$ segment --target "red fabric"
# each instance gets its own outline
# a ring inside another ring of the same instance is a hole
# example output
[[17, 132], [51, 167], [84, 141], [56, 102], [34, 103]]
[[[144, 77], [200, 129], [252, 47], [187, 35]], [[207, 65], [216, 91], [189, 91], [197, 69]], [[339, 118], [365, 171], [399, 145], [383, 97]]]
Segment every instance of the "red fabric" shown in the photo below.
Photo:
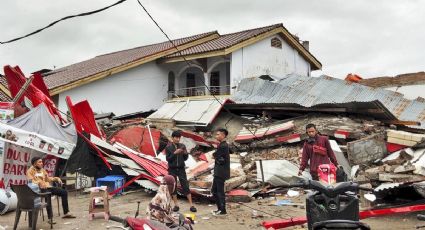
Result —
[[391, 143], [386, 143], [387, 149], [387, 150], [389, 153], [393, 153], [400, 150], [407, 148], [407, 146]]
[[68, 106], [69, 110], [74, 121], [75, 127], [76, 125], [76, 130], [80, 132], [86, 132], [94, 135], [100, 138], [102, 138], [101, 132], [100, 132], [98, 128], [95, 120], [93, 111], [89, 104], [87, 100], [82, 101], [74, 105], [73, 105], [71, 100], [69, 96], [66, 97], [66, 102]]
[[[63, 123], [64, 121], [58, 110], [48, 94], [43, 93], [43, 90], [37, 88], [37, 85], [41, 87], [45, 86], [40, 75], [36, 81], [37, 84], [31, 83], [23, 94], [21, 98], [16, 103], [21, 103], [24, 99], [25, 96], [31, 101], [34, 107], [38, 106], [39, 104], [44, 103], [49, 111], [53, 116], [57, 116]], [[18, 66], [14, 67], [8, 65], [4, 67], [4, 71], [6, 79], [7, 80], [9, 89], [13, 98], [14, 98], [25, 83], [27, 79], [26, 80], [25, 76]]]
[[327, 149], [324, 147], [322, 147], [318, 145], [313, 145], [313, 151], [315, 154], [319, 154], [323, 156], [326, 156], [327, 154]]
[[[328, 138], [324, 136], [317, 135], [314, 142], [311, 144], [306, 140], [304, 144], [301, 163], [300, 170], [304, 170], [307, 165], [309, 159], [310, 161], [310, 173], [317, 173], [318, 166], [322, 164], [328, 164], [331, 162], [335, 165], [337, 166], [338, 164], [334, 153], [330, 145]], [[319, 146], [322, 148], [326, 149], [326, 155], [316, 154], [313, 149], [313, 145]]]
[[140, 126], [132, 126], [134, 127], [129, 127], [121, 130], [114, 134], [110, 141], [111, 143], [118, 142], [126, 146], [127, 147], [142, 153], [152, 156], [156, 156], [156, 151], [159, 147], [159, 143], [161, 132], [156, 129], [150, 128], [150, 130], [154, 144], [155, 150], [153, 149], [149, 131], [147, 128]]
[[332, 184], [336, 183], [336, 167], [332, 164], [323, 164], [318, 166], [318, 176], [320, 181], [328, 184]]
[[148, 228], [145, 228], [145, 225], [147, 225], [153, 230], [164, 230], [171, 229], [166, 226], [161, 224], [152, 224], [151, 220], [146, 219], [142, 218], [139, 218], [127, 217], [126, 220], [130, 227], [134, 230], [144, 230]]
[[42, 77], [41, 73], [38, 72], [33, 74], [34, 78], [32, 82], [32, 84], [42, 92], [49, 97], [51, 97], [47, 87]]

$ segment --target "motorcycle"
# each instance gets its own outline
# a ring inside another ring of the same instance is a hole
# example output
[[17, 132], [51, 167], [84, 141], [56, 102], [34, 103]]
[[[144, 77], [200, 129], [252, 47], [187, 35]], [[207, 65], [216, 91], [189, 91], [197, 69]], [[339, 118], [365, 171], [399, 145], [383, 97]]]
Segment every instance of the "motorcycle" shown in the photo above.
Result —
[[289, 185], [284, 188], [294, 188], [296, 187], [314, 191], [306, 196], [306, 209], [308, 228], [310, 230], [341, 229], [351, 229], [370, 230], [370, 227], [366, 224], [359, 221], [359, 200], [357, 196], [359, 190], [373, 191], [370, 189], [360, 187], [357, 183], [351, 182], [345, 182], [339, 183], [334, 186], [330, 185], [325, 185], [320, 182], [311, 180], [304, 180], [299, 183]]

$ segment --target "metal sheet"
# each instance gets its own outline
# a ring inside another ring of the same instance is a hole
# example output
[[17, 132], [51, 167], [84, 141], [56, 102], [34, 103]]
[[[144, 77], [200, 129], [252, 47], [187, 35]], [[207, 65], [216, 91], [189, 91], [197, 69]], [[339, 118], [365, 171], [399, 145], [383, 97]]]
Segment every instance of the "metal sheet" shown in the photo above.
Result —
[[220, 103], [213, 98], [207, 98], [203, 99], [196, 99], [178, 100], [170, 101], [166, 103], [154, 113], [149, 116], [148, 119], [172, 119], [177, 122], [203, 126], [210, 124], [222, 108], [222, 104], [226, 103], [228, 101], [225, 99], [219, 99]]
[[343, 107], [351, 107], [355, 109], [363, 102], [363, 107], [372, 105], [366, 103], [371, 103], [389, 112], [388, 116], [396, 117], [401, 120], [419, 121], [423, 121], [421, 126], [411, 126], [415, 128], [425, 129], [425, 103], [424, 99], [412, 100], [405, 99], [402, 94], [392, 91], [379, 88], [373, 88], [327, 76], [315, 77], [308, 77], [291, 74], [279, 81], [275, 82], [266, 81], [258, 78], [253, 78], [243, 79], [239, 85], [237, 90], [231, 99], [238, 104], [290, 104], [299, 105], [303, 107], [315, 107], [319, 105], [339, 105]]

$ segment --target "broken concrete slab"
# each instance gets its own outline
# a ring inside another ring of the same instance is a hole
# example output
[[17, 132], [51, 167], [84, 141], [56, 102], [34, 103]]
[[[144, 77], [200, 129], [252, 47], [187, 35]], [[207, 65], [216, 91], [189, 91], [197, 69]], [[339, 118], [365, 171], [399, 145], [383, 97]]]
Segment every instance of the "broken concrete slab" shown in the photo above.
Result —
[[331, 147], [333, 151], [335, 154], [338, 164], [342, 166], [349, 180], [350, 178], [351, 180], [351, 167], [348, 161], [344, 155], [337, 142], [333, 140], [330, 140]]
[[416, 145], [418, 142], [413, 141], [409, 140], [401, 139], [393, 137], [388, 137], [387, 141], [390, 143], [391, 143], [407, 146], [411, 147]]
[[[387, 130], [387, 136], [390, 137], [394, 138], [416, 142], [420, 142], [424, 140], [425, 138], [425, 134], [417, 134], [404, 131], [391, 130]], [[389, 142], [392, 143], [394, 142]]]
[[425, 177], [425, 149], [418, 149], [414, 151], [413, 152], [413, 159], [410, 161], [416, 168], [414, 172], [415, 174], [424, 175]]
[[242, 176], [234, 177], [227, 180], [226, 179], [225, 186], [225, 191], [229, 191], [233, 189], [238, 187], [246, 182], [247, 178], [248, 177], [244, 175]]
[[226, 194], [228, 203], [229, 202], [234, 202], [236, 203], [241, 202], [248, 203], [252, 201], [252, 193], [242, 189], [235, 189], [237, 190], [232, 190], [230, 191]]
[[377, 180], [379, 178], [379, 174], [384, 171], [379, 167], [375, 167], [373, 168], [372, 168], [365, 170], [365, 176], [371, 180]]
[[399, 173], [403, 174], [404, 173], [411, 173], [415, 171], [416, 169], [417, 168], [413, 165], [401, 165], [399, 166], [394, 169], [394, 173]]
[[420, 175], [402, 174], [381, 173], [380, 173], [379, 176], [379, 181], [388, 182], [395, 182], [402, 183], [417, 182], [424, 181], [425, 179], [425, 177]]
[[[298, 166], [286, 160], [262, 160], [262, 165], [264, 176], [264, 182], [268, 183], [274, 186], [278, 186], [287, 185], [291, 183], [299, 180], [298, 172], [299, 168]], [[261, 171], [261, 166], [260, 161], [256, 161], [257, 173], [257, 181], [262, 181], [263, 175]], [[304, 172], [303, 177], [307, 179], [312, 179], [308, 172]]]
[[370, 163], [382, 158], [386, 155], [387, 151], [385, 141], [383, 135], [377, 135], [373, 135], [359, 140], [347, 143], [348, 151], [348, 155], [349, 159], [352, 164], [361, 164]]

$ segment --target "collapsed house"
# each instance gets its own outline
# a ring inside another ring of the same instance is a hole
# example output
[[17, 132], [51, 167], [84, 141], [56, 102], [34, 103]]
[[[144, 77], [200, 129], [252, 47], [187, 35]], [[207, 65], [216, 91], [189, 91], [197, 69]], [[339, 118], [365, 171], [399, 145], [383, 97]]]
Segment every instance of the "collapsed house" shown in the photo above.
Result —
[[[275, 76], [243, 79], [233, 96], [189, 98], [177, 98], [169, 101], [156, 111], [136, 113], [114, 117], [112, 113], [97, 115], [97, 122], [88, 100], [74, 104], [68, 96], [66, 102], [70, 112], [68, 119], [73, 122], [66, 124], [53, 113], [52, 104], [36, 101], [37, 106], [9, 122], [27, 131], [69, 141], [72, 145], [63, 165], [55, 172], [61, 174], [76, 172], [94, 180], [105, 175], [124, 175], [127, 182], [108, 191], [113, 195], [129, 186], [143, 187], [147, 191], [156, 191], [162, 176], [167, 175], [167, 165], [163, 150], [171, 138], [172, 131], [178, 129], [182, 131], [182, 140], [190, 154], [186, 167], [192, 194], [201, 197], [211, 197], [210, 189], [213, 178], [212, 171], [214, 160], [211, 155], [218, 143], [214, 140], [212, 132], [220, 126], [229, 130], [228, 141], [232, 149], [231, 162], [231, 177], [226, 183], [226, 191], [231, 193], [233, 189], [245, 190], [248, 198], [264, 193], [265, 188], [271, 189], [294, 182], [302, 178], [311, 178], [307, 171], [298, 177], [301, 148], [306, 137], [305, 124], [315, 123], [321, 134], [328, 136], [338, 161], [350, 179], [369, 186], [384, 193], [408, 187], [424, 196], [425, 166], [424, 118], [425, 104], [424, 99], [408, 100], [398, 93], [325, 76], [314, 78], [295, 75], [281, 77]], [[17, 95], [24, 82], [14, 82], [13, 98]], [[23, 102], [34, 95], [24, 94]], [[79, 188], [92, 185], [77, 183]], [[47, 125], [37, 126], [42, 121]], [[34, 120], [29, 124], [26, 119]], [[50, 130], [59, 130], [55, 134]], [[48, 98], [48, 92], [43, 94]]]

